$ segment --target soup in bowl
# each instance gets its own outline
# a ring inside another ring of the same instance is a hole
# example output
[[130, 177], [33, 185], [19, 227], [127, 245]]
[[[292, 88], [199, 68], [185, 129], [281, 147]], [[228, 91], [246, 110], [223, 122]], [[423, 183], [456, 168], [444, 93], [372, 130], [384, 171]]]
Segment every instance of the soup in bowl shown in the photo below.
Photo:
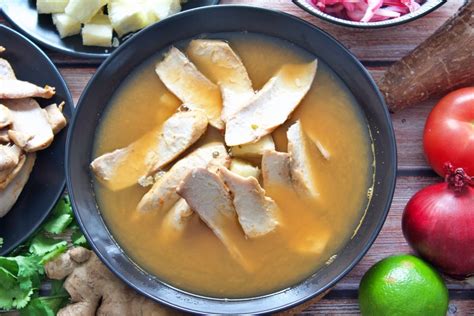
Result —
[[[186, 13], [137, 35], [102, 66], [82, 97], [69, 140], [68, 177], [73, 205], [87, 237], [107, 265], [127, 282], [145, 294], [185, 310], [207, 313], [260, 312], [283, 308], [320, 293], [345, 273], [367, 250], [383, 223], [393, 192], [395, 165], [393, 132], [382, 100], [369, 76], [350, 54], [321, 32], [295, 19], [279, 13], [242, 7], [204, 9]], [[269, 33], [265, 27], [251, 25], [244, 31], [222, 20], [222, 26], [185, 32], [169, 41], [163, 38], [159, 44], [146, 43], [146, 38], [159, 37], [171, 24], [201, 18], [213, 10], [218, 20], [232, 11], [249, 18], [256, 14], [268, 18], [272, 16], [317, 35], [321, 45], [319, 50], [289, 37]], [[96, 113], [95, 125], [82, 134], [76, 125], [90, 115], [85, 109]], [[101, 90], [97, 87], [115, 70], [121, 74]], [[75, 153], [80, 145], [85, 154], [78, 160]], [[340, 53], [343, 67], [331, 60]]]

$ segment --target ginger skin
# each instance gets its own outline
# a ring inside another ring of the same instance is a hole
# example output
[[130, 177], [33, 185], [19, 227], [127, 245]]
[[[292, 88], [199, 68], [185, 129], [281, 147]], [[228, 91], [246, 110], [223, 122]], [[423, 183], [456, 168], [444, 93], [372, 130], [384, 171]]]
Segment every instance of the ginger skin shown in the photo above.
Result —
[[173, 315], [178, 313], [147, 298], [140, 295], [131, 289], [114, 275], [107, 268], [92, 251], [82, 247], [78, 247], [69, 250], [54, 260], [49, 262], [45, 266], [45, 270], [48, 278], [60, 280], [65, 278], [64, 287], [71, 296], [71, 304], [63, 308], [58, 312], [57, 316], [92, 316], [96, 315], [103, 316], [128, 315], [135, 316], [148, 315], [152, 316]]

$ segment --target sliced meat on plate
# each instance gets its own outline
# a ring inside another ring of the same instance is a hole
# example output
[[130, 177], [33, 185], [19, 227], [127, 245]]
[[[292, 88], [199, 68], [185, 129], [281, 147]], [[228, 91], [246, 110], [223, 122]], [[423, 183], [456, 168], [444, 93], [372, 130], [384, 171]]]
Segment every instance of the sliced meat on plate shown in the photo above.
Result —
[[14, 168], [18, 163], [22, 152], [21, 148], [15, 145], [0, 145], [0, 171], [2, 171]]
[[199, 71], [196, 67], [181, 51], [173, 46], [166, 55], [164, 59], [156, 65], [155, 71], [165, 86], [185, 104], [192, 110], [202, 110], [207, 116], [210, 124], [214, 127], [221, 130], [225, 127], [221, 118], [222, 102], [221, 94], [218, 86], [212, 82]]
[[7, 107], [2, 104], [0, 104], [0, 129], [8, 126], [12, 123], [12, 119], [10, 111]]
[[269, 150], [264, 153], [262, 157], [262, 171], [263, 183], [266, 190], [268, 190], [274, 187], [281, 187], [285, 188], [292, 187], [290, 171], [290, 156], [288, 153], [273, 151], [275, 150]]
[[265, 196], [265, 192], [260, 186], [257, 180], [253, 177], [243, 177], [224, 168], [222, 168], [217, 172], [229, 189], [231, 193], [234, 206], [237, 213], [239, 222], [247, 237], [254, 238], [265, 235], [275, 230], [279, 223], [278, 218], [279, 209], [276, 203], [270, 198]]
[[144, 196], [139, 203], [137, 207], [138, 211], [153, 211], [164, 212], [169, 210], [179, 199], [176, 189], [182, 180], [195, 168], [207, 168], [214, 170], [222, 166], [228, 167], [230, 163], [230, 158], [224, 145], [219, 142], [214, 142], [203, 146], [195, 150], [172, 166], [170, 170], [165, 173], [154, 183], [152, 187]]
[[0, 80], [3, 79], [16, 79], [16, 77], [13, 69], [8, 61], [2, 58], [0, 58]]
[[27, 152], [33, 152], [47, 148], [52, 142], [54, 137], [53, 132], [49, 123], [46, 111], [40, 107], [34, 99], [28, 98], [27, 99], [7, 100], [3, 100], [3, 102], [9, 109], [11, 114], [12, 120], [11, 128], [8, 132], [9, 138], [18, 146]]
[[27, 155], [23, 154], [19, 157], [18, 163], [16, 166], [10, 169], [0, 171], [0, 190], [4, 190], [18, 175], [21, 171], [26, 160], [26, 156]]
[[268, 135], [275, 129], [286, 121], [290, 115], [296, 108], [309, 90], [315, 77], [317, 66], [317, 60], [307, 64], [293, 65], [284, 65], [244, 107], [230, 117], [226, 122], [225, 141], [228, 146], [234, 146], [256, 142], [264, 136]]
[[34, 97], [39, 97], [48, 99], [52, 97], [55, 93], [55, 88], [49, 86], [41, 87], [38, 86], [29, 82], [13, 79], [0, 79], [0, 99], [18, 99]]
[[255, 93], [252, 87], [252, 83], [246, 69], [238, 55], [232, 49], [229, 44], [221, 40], [196, 39], [190, 42], [186, 52], [190, 58], [195, 64], [206, 76], [220, 87], [222, 98], [222, 108], [221, 119], [225, 122], [229, 116], [241, 109]]
[[8, 128], [2, 128], [4, 129], [0, 129], [0, 144], [6, 144], [10, 142], [11, 141], [8, 135]]
[[43, 109], [46, 111], [48, 118], [48, 122], [49, 122], [54, 134], [56, 134], [60, 131], [67, 125], [67, 121], [62, 111], [63, 110], [64, 102], [62, 102], [59, 106], [55, 103], [47, 106]]
[[309, 138], [304, 131], [301, 122], [297, 121], [287, 130], [288, 144], [288, 152], [290, 155], [290, 168], [291, 176], [294, 186], [298, 193], [306, 195], [313, 198], [317, 198], [319, 194], [313, 175], [314, 173], [311, 161], [311, 157], [319, 153], [314, 143]]
[[4, 190], [0, 190], [0, 217], [5, 216], [8, 211], [13, 207], [28, 180], [33, 167], [35, 162], [36, 157], [35, 153], [31, 153], [26, 156], [26, 159], [19, 173], [13, 180]]
[[250, 268], [238, 246], [239, 242], [234, 240], [243, 233], [236, 219], [236, 215], [232, 199], [229, 192], [220, 178], [215, 173], [204, 168], [197, 168], [188, 173], [178, 188], [178, 194], [185, 199], [190, 206], [209, 227], [224, 245], [232, 256], [246, 268]]
[[99, 180], [110, 189], [115, 190], [120, 190], [137, 184], [140, 178], [150, 175], [158, 171], [162, 167], [172, 161], [197, 141], [206, 130], [208, 122], [206, 116], [200, 111], [187, 111], [183, 112], [178, 112], [174, 114], [164, 122], [163, 126], [151, 132], [124, 148], [116, 150], [98, 157], [91, 163], [91, 168]]

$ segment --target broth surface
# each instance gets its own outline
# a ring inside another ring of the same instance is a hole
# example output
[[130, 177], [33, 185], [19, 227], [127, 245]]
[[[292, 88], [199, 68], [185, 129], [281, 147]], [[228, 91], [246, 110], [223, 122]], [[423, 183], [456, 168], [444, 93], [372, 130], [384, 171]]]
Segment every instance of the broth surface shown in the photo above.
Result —
[[[148, 189], [137, 185], [121, 191], [112, 191], [95, 182], [98, 204], [108, 227], [119, 244], [136, 263], [162, 280], [178, 288], [194, 293], [216, 297], [239, 298], [265, 294], [286, 288], [297, 283], [315, 272], [320, 268], [348, 242], [362, 218], [368, 201], [367, 192], [372, 185], [373, 161], [370, 138], [365, 120], [354, 98], [336, 75], [319, 60], [316, 78], [311, 89], [288, 122], [272, 133], [278, 151], [286, 151], [286, 131], [294, 120], [300, 119], [305, 130], [313, 140], [317, 139], [331, 154], [329, 161], [318, 155], [312, 157], [314, 177], [320, 193], [320, 199], [316, 201], [301, 199], [289, 188], [273, 188], [266, 193], [277, 202], [281, 210], [281, 226], [277, 231], [257, 239], [239, 239], [245, 255], [254, 268], [251, 272], [244, 269], [231, 257], [224, 246], [196, 214], [184, 234], [178, 238], [171, 238], [162, 234], [160, 227], [164, 215], [157, 212], [143, 213], [136, 212], [136, 206]], [[96, 136], [95, 157], [118, 148], [124, 147], [160, 126], [182, 103], [164, 87], [153, 68], [163, 55], [161, 51], [134, 71], [116, 92], [101, 122]], [[211, 37], [226, 40], [241, 58], [253, 83], [253, 89], [258, 90], [283, 65], [289, 63], [304, 63], [316, 58], [303, 50], [285, 41], [255, 34], [243, 33], [221, 33]], [[223, 141], [223, 137], [210, 127], [205, 136], [193, 148], [215, 139]], [[185, 51], [187, 41], [175, 45]], [[196, 66], [205, 74], [206, 70]], [[146, 154], [139, 151], [138, 156]]]

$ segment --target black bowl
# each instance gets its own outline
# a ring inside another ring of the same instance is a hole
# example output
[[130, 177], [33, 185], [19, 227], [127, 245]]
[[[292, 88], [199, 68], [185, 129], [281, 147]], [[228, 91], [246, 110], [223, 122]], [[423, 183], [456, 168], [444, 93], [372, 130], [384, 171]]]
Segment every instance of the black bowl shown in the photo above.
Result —
[[[0, 256], [8, 253], [21, 243], [37, 229], [50, 212], [63, 192], [65, 184], [64, 157], [67, 132], [63, 129], [55, 138], [53, 144], [45, 150], [38, 153], [36, 162], [27, 184], [13, 207], [6, 216], [0, 219], [0, 237], [4, 237], [4, 244], [0, 251]], [[56, 88], [56, 95], [50, 100], [36, 99], [43, 106], [53, 103], [67, 102], [63, 112], [67, 118], [71, 118], [73, 110], [73, 100], [65, 82], [57, 69], [51, 61], [37, 46], [20, 34], [6, 26], [0, 25], [0, 44], [6, 47], [6, 52], [2, 53], [0, 57], [8, 60], [12, 66], [18, 79], [29, 81], [42, 86], [47, 84]]]
[[[122, 46], [105, 61], [87, 86], [79, 102], [68, 137], [66, 161], [67, 184], [76, 216], [87, 238], [98, 255], [111, 270], [129, 285], [145, 295], [158, 301], [186, 311], [198, 313], [268, 313], [294, 306], [326, 291], [351, 270], [364, 255], [375, 240], [384, 222], [392, 200], [396, 176], [396, 145], [390, 117], [383, 99], [371, 77], [361, 64], [342, 46], [327, 34], [312, 25], [285, 13], [244, 6], [215, 6], [184, 12], [168, 19], [138, 34]], [[299, 284], [280, 292], [256, 298], [228, 300], [204, 297], [184, 292], [167, 285], [138, 267], [127, 255], [114, 240], [103, 221], [95, 199], [89, 168], [96, 129], [111, 97], [118, 86], [141, 62], [172, 43], [202, 34], [234, 31], [248, 31], [285, 39], [311, 52], [326, 63], [341, 77], [363, 108], [374, 139], [376, 162], [376, 175], [374, 193], [365, 219], [357, 234], [340, 252], [333, 262]]]
[[[68, 37], [61, 39], [55, 27], [52, 22], [51, 14], [44, 14], [38, 15], [36, 8], [36, 0], [9, 0], [3, 2], [1, 11], [8, 22], [25, 35], [37, 43], [50, 49], [55, 50], [75, 57], [84, 58], [105, 59], [109, 54], [117, 48], [111, 47], [107, 48], [94, 46], [86, 46], [82, 45], [82, 39], [80, 35]], [[218, 4], [220, 0], [192, 0], [182, 6], [183, 11], [199, 7]]]

